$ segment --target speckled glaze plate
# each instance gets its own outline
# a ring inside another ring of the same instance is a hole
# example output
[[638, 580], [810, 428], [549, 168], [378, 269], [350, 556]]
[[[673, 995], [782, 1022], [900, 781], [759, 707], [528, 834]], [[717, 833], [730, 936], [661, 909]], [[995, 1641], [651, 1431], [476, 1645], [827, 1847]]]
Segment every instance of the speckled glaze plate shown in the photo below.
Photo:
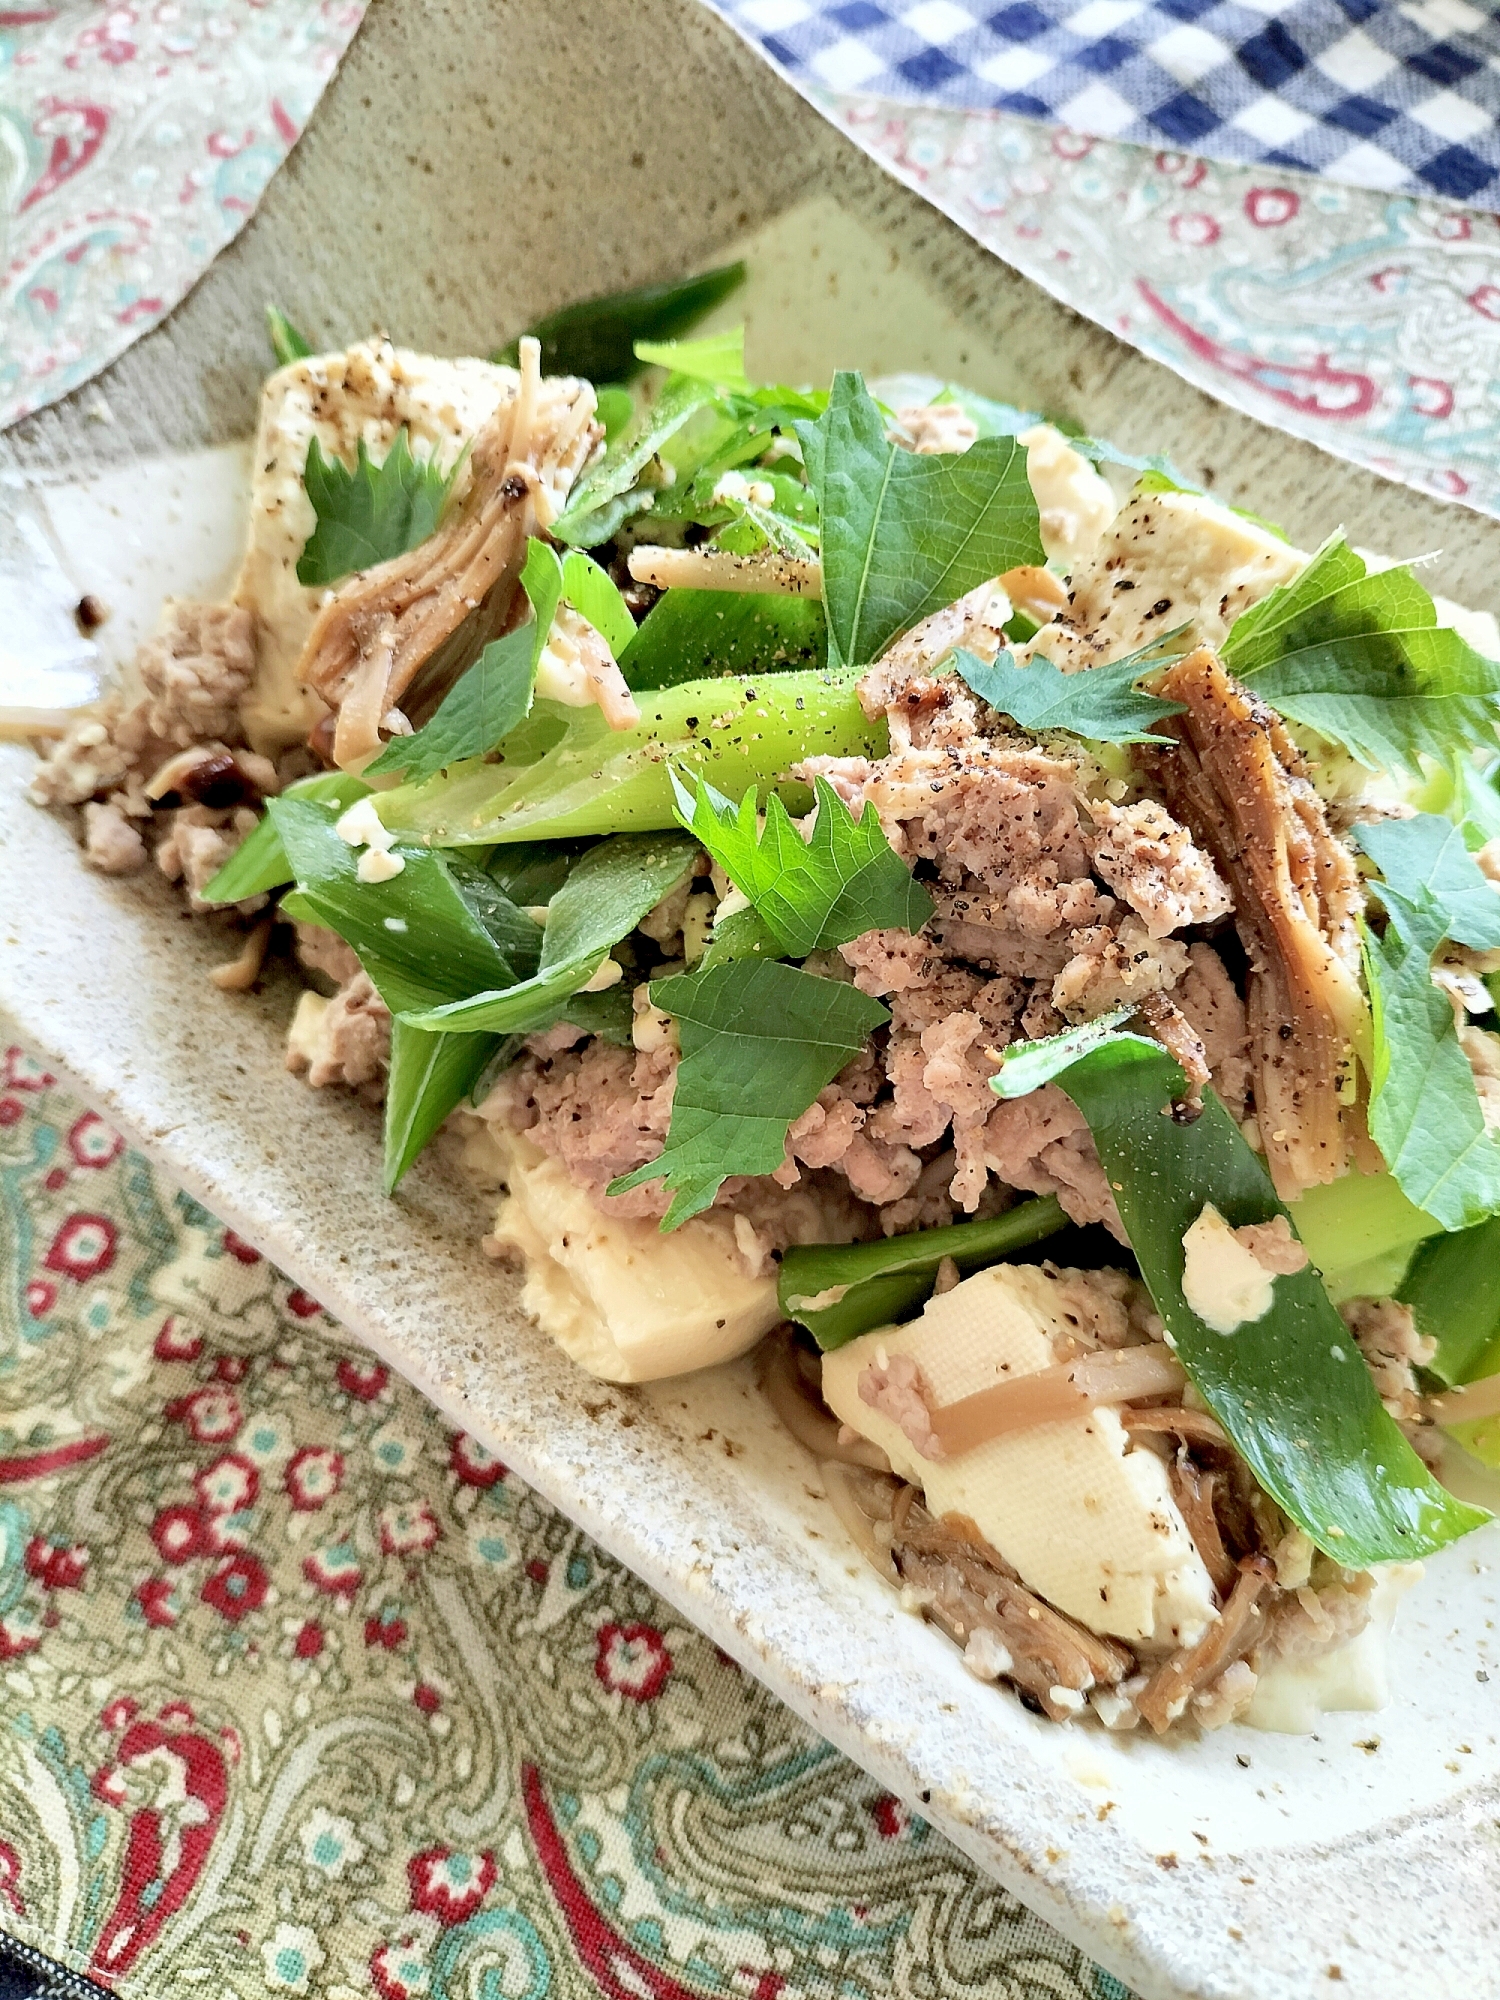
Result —
[[[228, 997], [205, 980], [226, 944], [155, 879], [101, 880], [81, 867], [67, 826], [25, 803], [26, 752], [0, 752], [0, 1007], [24, 1038], [203, 1200], [802, 1714], [1142, 1995], [1288, 2000], [1335, 1991], [1371, 2000], [1474, 2000], [1500, 1992], [1500, 1688], [1493, 1527], [1439, 1557], [1401, 1611], [1391, 1660], [1396, 1699], [1381, 1715], [1331, 1715], [1313, 1740], [1231, 1730], [1177, 1745], [1048, 1725], [966, 1674], [956, 1653], [863, 1568], [822, 1495], [815, 1466], [762, 1406], [747, 1362], [646, 1390], [616, 1391], [581, 1377], [516, 1310], [514, 1282], [479, 1252], [487, 1203], [430, 1154], [389, 1203], [379, 1194], [376, 1115], [330, 1091], [313, 1096], [282, 1065], [291, 987]], [[150, 627], [160, 595], [219, 589], [234, 566], [268, 297], [330, 345], [382, 325], [413, 346], [479, 353], [564, 298], [689, 268], [743, 244], [751, 369], [786, 379], [823, 378], [834, 363], [962, 377], [983, 391], [1070, 414], [1132, 448], [1161, 450], [1312, 543], [1341, 521], [1358, 541], [1400, 553], [1446, 550], [1431, 579], [1456, 599], [1493, 609], [1500, 527], [1383, 485], [1211, 402], [1048, 301], [849, 148], [706, 12], [679, 0], [403, 7], [381, 0], [259, 215], [173, 318], [82, 393], [0, 439], [0, 699], [88, 675]], [[84, 589], [112, 607], [101, 658], [78, 644], [64, 613]], [[482, 103], [464, 95], [477, 40], [499, 49]], [[612, 51], [582, 82], [580, 50]]]

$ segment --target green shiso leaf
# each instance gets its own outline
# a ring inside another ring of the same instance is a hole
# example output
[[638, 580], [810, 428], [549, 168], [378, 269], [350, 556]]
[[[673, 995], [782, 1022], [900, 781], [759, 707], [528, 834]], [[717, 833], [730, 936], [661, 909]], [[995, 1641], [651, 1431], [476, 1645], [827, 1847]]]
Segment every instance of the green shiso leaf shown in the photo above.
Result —
[[365, 769], [374, 776], [401, 774], [408, 783], [418, 783], [463, 760], [481, 757], [518, 727], [530, 710], [537, 655], [535, 620], [489, 643], [451, 689], [429, 721], [410, 735], [393, 737]]
[[991, 707], [1031, 732], [1058, 728], [1089, 740], [1119, 743], [1161, 744], [1163, 737], [1152, 732], [1152, 725], [1183, 709], [1181, 705], [1140, 690], [1140, 679], [1172, 658], [1166, 639], [1124, 659], [1083, 673], [1065, 674], [1040, 652], [1023, 668], [1005, 651], [989, 664], [962, 648], [953, 653], [953, 663], [965, 683]]
[[379, 465], [373, 464], [363, 438], [358, 442], [356, 467], [352, 471], [337, 459], [325, 460], [316, 435], [309, 442], [303, 481], [318, 521], [299, 558], [296, 577], [305, 586], [326, 586], [407, 552], [429, 538], [437, 527], [451, 481], [431, 456], [414, 459], [404, 425]]
[[1153, 1040], [1095, 1025], [1092, 1036], [1081, 1031], [1008, 1058], [993, 1086], [1001, 1096], [1019, 1095], [1050, 1079], [1070, 1096], [1089, 1123], [1133, 1250], [1182, 1366], [1265, 1490], [1320, 1548], [1350, 1568], [1429, 1554], [1489, 1518], [1439, 1487], [1384, 1409], [1360, 1354], [1312, 1266], [1276, 1279], [1273, 1304], [1262, 1318], [1220, 1335], [1194, 1314], [1183, 1295], [1184, 1234], [1209, 1202], [1235, 1227], [1286, 1215], [1263, 1165], [1215, 1094], [1206, 1091], [1200, 1116], [1184, 1125], [1165, 1114], [1184, 1094], [1186, 1081], [1176, 1061]]
[[1037, 504], [1027, 477], [1026, 452], [1013, 438], [983, 439], [961, 454], [916, 455], [889, 442], [882, 413], [856, 373], [839, 372], [822, 418], [795, 426], [820, 511], [824, 601], [832, 656], [847, 664], [867, 664], [918, 621], [1011, 566], [1044, 562]]
[[700, 963], [700, 970], [741, 958], [779, 958], [785, 955], [781, 941], [752, 905], [729, 912], [728, 916], [716, 915], [712, 934]]
[[1481, 870], [1471, 854], [1467, 826], [1432, 813], [1420, 813], [1408, 819], [1382, 821], [1354, 828], [1352, 837], [1380, 870], [1381, 881], [1374, 885], [1394, 925], [1408, 941], [1426, 940], [1429, 951], [1445, 937], [1480, 950], [1500, 946], [1500, 895]]
[[451, 689], [431, 719], [411, 735], [392, 738], [365, 770], [373, 775], [402, 775], [406, 783], [420, 783], [458, 763], [486, 756], [523, 723], [531, 709], [538, 666], [560, 603], [567, 602], [600, 631], [612, 650], [625, 648], [636, 629], [614, 583], [596, 563], [579, 551], [571, 551], [563, 562], [548, 544], [532, 538], [521, 577], [533, 614], [525, 624], [489, 643]]
[[562, 595], [564, 600], [597, 630], [617, 658], [629, 645], [636, 633], [636, 625], [618, 589], [606, 571], [587, 554], [575, 549], [569, 551], [563, 562]]
[[1461, 1042], [1450, 999], [1431, 982], [1432, 958], [1447, 937], [1482, 948], [1500, 944], [1500, 900], [1471, 856], [1465, 833], [1478, 831], [1430, 813], [1358, 828], [1354, 837], [1382, 870], [1372, 889], [1384, 904], [1389, 921], [1383, 937], [1368, 929], [1364, 941], [1365, 972], [1371, 1000], [1369, 1132], [1405, 1195], [1447, 1230], [1467, 1229], [1500, 1210], [1500, 1141], [1487, 1127], [1473, 1071]]
[[890, 1019], [887, 1008], [843, 982], [823, 979], [773, 960], [748, 958], [652, 983], [651, 1002], [677, 1019], [681, 1048], [668, 1138], [660, 1156], [609, 1185], [611, 1195], [660, 1179], [674, 1194], [661, 1228], [668, 1231], [710, 1205], [723, 1181], [734, 1174], [767, 1175], [782, 1163], [788, 1126], [862, 1047], [870, 1032]]
[[816, 816], [810, 839], [805, 841], [774, 792], [766, 798], [764, 828], [758, 825], [756, 792], [747, 790], [736, 806], [700, 777], [690, 789], [674, 778], [678, 819], [718, 862], [778, 940], [785, 956], [798, 957], [842, 944], [872, 929], [893, 927], [916, 933], [933, 913], [931, 899], [890, 846], [871, 803], [857, 820], [824, 777], [815, 780]]
[[1428, 934], [1407, 942], [1392, 923], [1383, 939], [1366, 932], [1365, 967], [1371, 1002], [1373, 1050], [1370, 1073], [1369, 1132], [1390, 1170], [1410, 1200], [1448, 1230], [1466, 1229], [1500, 1211], [1500, 1141], [1487, 1130], [1472, 1068], [1458, 1038], [1452, 1003], [1431, 981], [1431, 953], [1441, 937], [1442, 920], [1427, 912]]
[[1373, 769], [1403, 769], [1420, 776], [1422, 756], [1444, 761], [1478, 743], [1493, 742], [1500, 713], [1500, 662], [1487, 660], [1451, 629], [1438, 627], [1432, 599], [1407, 568], [1368, 574], [1363, 560], [1337, 535], [1322, 547], [1302, 573], [1238, 617], [1221, 652], [1225, 665], [1282, 714], [1342, 744], [1355, 759]]

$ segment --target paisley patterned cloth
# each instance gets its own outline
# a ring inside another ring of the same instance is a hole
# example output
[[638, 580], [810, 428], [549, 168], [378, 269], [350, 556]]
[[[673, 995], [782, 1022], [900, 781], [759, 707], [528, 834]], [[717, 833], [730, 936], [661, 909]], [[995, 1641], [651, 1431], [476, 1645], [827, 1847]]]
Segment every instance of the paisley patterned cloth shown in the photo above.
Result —
[[1436, 200], [1381, 194], [1286, 170], [1222, 165], [1179, 150], [1153, 152], [1008, 114], [912, 107], [866, 96], [812, 93], [822, 109], [880, 162], [956, 220], [968, 233], [1062, 300], [1221, 400], [1370, 469], [1490, 513], [1500, 513], [1500, 410], [1492, 390], [1500, 312], [1500, 218]]
[[[1490, 391], [1495, 330], [1500, 321], [1500, 237], [1494, 217], [1448, 202], [1351, 186], [1276, 164], [1240, 167], [1124, 143], [1007, 111], [905, 102], [842, 89], [794, 65], [794, 81], [850, 136], [996, 252], [1059, 297], [1215, 395], [1372, 469], [1491, 512], [1500, 512], [1500, 409]], [[83, 383], [170, 309], [245, 219], [304, 122], [362, 15], [364, 0], [169, 0], [158, 6], [41, 3], [0, 9], [0, 427]], [[720, 11], [774, 55], [777, 22], [804, 0], [720, 0]], [[1430, 0], [1428, 39], [1471, 31], [1466, 0]], [[1117, 0], [1069, 15], [1069, 35], [1109, 43]], [[900, 14], [940, 40], [961, 12], [942, 3]], [[838, 11], [866, 23], [882, 10], [861, 3]]]
[[727, 1658], [335, 1327], [315, 1302], [153, 1169], [17, 1047], [0, 1055], [0, 1930], [127, 1995], [320, 1996], [320, 2000], [541, 2000], [545, 1994], [626, 2000], [957, 2000], [1129, 2000], [1123, 1989], [961, 1858], [932, 1829], [820, 1741]]
[[80, 385], [171, 310], [252, 213], [266, 184], [300, 133], [364, 12], [364, 0], [66, 0], [60, 4], [0, 5], [0, 427]]

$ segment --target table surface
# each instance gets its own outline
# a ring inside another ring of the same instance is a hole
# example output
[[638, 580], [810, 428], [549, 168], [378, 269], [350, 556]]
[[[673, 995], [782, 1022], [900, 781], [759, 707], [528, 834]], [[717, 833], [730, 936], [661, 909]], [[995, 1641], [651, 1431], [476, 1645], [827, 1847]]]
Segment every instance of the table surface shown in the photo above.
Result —
[[144, 2000], [215, 1977], [214, 1994], [315, 1993], [332, 2000], [468, 1994], [489, 1965], [505, 1995], [777, 1996], [1004, 1993], [1055, 2000], [1120, 2000], [1123, 1989], [980, 1873], [365, 1352], [299, 1291], [12, 1045], [0, 1058], [0, 1931]]

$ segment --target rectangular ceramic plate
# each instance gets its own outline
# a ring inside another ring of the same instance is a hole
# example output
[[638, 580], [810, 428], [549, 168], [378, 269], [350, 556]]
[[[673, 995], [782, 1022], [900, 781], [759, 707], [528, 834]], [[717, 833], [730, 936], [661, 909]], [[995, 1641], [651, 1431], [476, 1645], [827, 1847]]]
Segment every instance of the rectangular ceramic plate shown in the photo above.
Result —
[[[335, 1091], [310, 1094], [282, 1065], [290, 984], [247, 997], [221, 995], [205, 978], [227, 943], [153, 877], [105, 881], [81, 867], [68, 827], [24, 802], [27, 754], [0, 754], [0, 1004], [23, 1037], [206, 1203], [817, 1727], [1143, 1995], [1286, 2000], [1337, 1989], [1378, 2000], [1491, 1991], [1500, 1943], [1500, 1665], [1494, 1640], [1496, 1527], [1444, 1554], [1402, 1609], [1392, 1653], [1393, 1704], [1381, 1715], [1330, 1715], [1314, 1739], [1277, 1738], [1236, 1728], [1179, 1744], [1048, 1725], [966, 1674], [955, 1652], [863, 1567], [823, 1498], [814, 1465], [761, 1404], [748, 1362], [645, 1390], [619, 1391], [586, 1380], [516, 1311], [514, 1281], [478, 1251], [488, 1204], [429, 1154], [390, 1203], [378, 1193], [378, 1117]], [[729, 222], [757, 222], [745, 307], [752, 369], [787, 379], [823, 379], [834, 362], [961, 376], [979, 388], [1057, 407], [1064, 382], [1083, 421], [1168, 451], [1261, 469], [1240, 496], [1313, 536], [1344, 518], [1387, 547], [1432, 546], [1444, 516], [1189, 396], [1168, 376], [1064, 316], [829, 141], [710, 25], [670, 9], [694, 90], [725, 89], [721, 144], [802, 148], [803, 170], [744, 197]], [[297, 206], [327, 173], [366, 171], [347, 140], [309, 162], [174, 323], [103, 380], [112, 427], [66, 409], [9, 440], [22, 542], [60, 556], [56, 590], [93, 590], [114, 609], [109, 642], [120, 650], [148, 627], [160, 594], [219, 589], [235, 562], [257, 348], [248, 342], [223, 383], [208, 361], [239, 341], [246, 302], [273, 292], [296, 307]], [[352, 90], [404, 101], [411, 73], [392, 10], [378, 9], [316, 127], [337, 133]], [[655, 270], [681, 268], [734, 235], [683, 209], [651, 235]], [[408, 296], [409, 335], [453, 352], [490, 345], [463, 315]], [[527, 310], [654, 267], [625, 261], [521, 289]], [[703, 165], [691, 144], [653, 159], [658, 205]], [[512, 330], [516, 293], [494, 279], [490, 326]], [[1464, 522], [1459, 570], [1491, 551], [1476, 524]], [[606, 203], [609, 159], [573, 204]], [[44, 564], [30, 570], [40, 630], [46, 623]], [[352, 249], [346, 258], [351, 296], [370, 278]], [[138, 457], [153, 435], [174, 450]]]

